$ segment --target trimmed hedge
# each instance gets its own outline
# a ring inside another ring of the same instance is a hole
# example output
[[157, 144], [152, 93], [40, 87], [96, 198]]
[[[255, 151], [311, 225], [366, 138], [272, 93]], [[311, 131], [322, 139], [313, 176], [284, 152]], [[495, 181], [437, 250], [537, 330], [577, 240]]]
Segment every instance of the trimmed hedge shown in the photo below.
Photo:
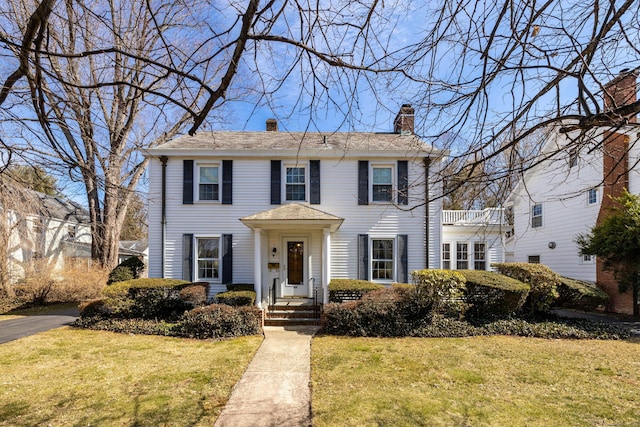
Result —
[[184, 315], [176, 327], [177, 333], [181, 336], [191, 338], [205, 339], [210, 338], [229, 338], [242, 336], [259, 334], [261, 332], [262, 316], [262, 311], [256, 307], [234, 307], [222, 304], [214, 304], [192, 310], [184, 314]]
[[110, 285], [104, 288], [102, 292], [104, 296], [109, 297], [125, 296], [129, 293], [129, 289], [134, 288], [161, 288], [159, 287], [167, 288], [190, 283], [186, 281], [177, 279], [144, 278], [137, 279], [119, 282]]
[[606, 306], [609, 297], [603, 290], [590, 283], [565, 277], [561, 277], [559, 286], [558, 287], [559, 297], [557, 301], [557, 305], [568, 308], [578, 309], [588, 311], [593, 311], [599, 306]]
[[135, 256], [131, 256], [122, 262], [111, 271], [108, 278], [107, 284], [130, 280], [138, 278], [144, 269], [145, 265], [141, 259]]
[[384, 288], [383, 285], [363, 280], [347, 279], [332, 279], [329, 285], [329, 301], [339, 303], [345, 301], [362, 299], [363, 295], [373, 290]]
[[473, 317], [502, 317], [511, 315], [519, 311], [525, 303], [530, 289], [529, 285], [507, 276], [495, 272], [476, 270], [457, 270], [466, 278], [466, 302], [471, 305], [467, 314]]
[[469, 305], [465, 302], [466, 281], [465, 277], [456, 271], [435, 269], [425, 269], [411, 272], [412, 281], [416, 286], [416, 298], [421, 301], [422, 306], [427, 304], [431, 306], [434, 312], [452, 316], [463, 317]]
[[530, 285], [531, 288], [527, 299], [526, 306], [531, 314], [535, 312], [548, 312], [559, 296], [557, 288], [561, 281], [559, 275], [546, 266], [541, 264], [523, 263], [495, 263], [491, 265], [500, 273], [513, 278]]
[[232, 306], [254, 306], [256, 299], [256, 293], [253, 291], [229, 291], [225, 292], [219, 293], [214, 297], [218, 303], [227, 305]]
[[254, 285], [252, 284], [228, 284], [226, 285], [227, 291], [254, 291]]

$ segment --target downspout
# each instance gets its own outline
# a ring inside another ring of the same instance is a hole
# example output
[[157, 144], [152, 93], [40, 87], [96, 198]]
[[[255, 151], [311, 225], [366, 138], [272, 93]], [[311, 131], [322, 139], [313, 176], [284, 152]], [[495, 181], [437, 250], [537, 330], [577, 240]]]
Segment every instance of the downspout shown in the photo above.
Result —
[[161, 194], [161, 278], [165, 278], [165, 253], [166, 231], [166, 172], [168, 157], [166, 156], [160, 156], [159, 159], [162, 164]]
[[430, 238], [429, 227], [430, 202], [430, 198], [429, 194], [430, 190], [430, 178], [429, 174], [430, 170], [431, 159], [432, 158], [428, 157], [423, 159], [425, 170], [425, 268], [428, 269], [429, 267], [429, 242]]

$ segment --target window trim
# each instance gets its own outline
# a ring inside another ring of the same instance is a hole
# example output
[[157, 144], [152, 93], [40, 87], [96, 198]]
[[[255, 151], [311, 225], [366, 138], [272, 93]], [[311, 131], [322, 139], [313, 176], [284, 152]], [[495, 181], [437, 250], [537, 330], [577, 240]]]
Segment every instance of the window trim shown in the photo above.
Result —
[[[527, 263], [532, 264], [541, 264], [541, 256], [539, 255], [528, 255], [527, 258]], [[537, 258], [537, 260], [534, 259]]]
[[[539, 228], [543, 227], [544, 223], [543, 219], [544, 209], [543, 204], [541, 203], [536, 203], [538, 204], [533, 204], [530, 211], [531, 219], [530, 224], [531, 228]], [[535, 209], [539, 206], [540, 208], [540, 212], [537, 216], [535, 213]], [[534, 220], [538, 219], [539, 217], [539, 224], [534, 223]]]
[[[282, 197], [282, 203], [309, 202], [310, 198], [310, 168], [308, 162], [293, 162], [289, 163], [283, 162], [282, 165], [281, 191]], [[289, 184], [287, 181], [287, 170], [291, 168], [300, 168], [304, 169], [304, 200], [289, 200], [287, 197], [287, 185], [301, 185], [299, 184]]]
[[[451, 242], [443, 242], [442, 244], [441, 255], [441, 268], [445, 270], [451, 270]], [[447, 247], [446, 251], [445, 249], [445, 244]], [[445, 254], [449, 255], [447, 256], [449, 257], [445, 257]], [[444, 265], [448, 262], [448, 266]]]
[[[456, 270], [464, 270], [469, 269], [469, 264], [470, 260], [469, 253], [469, 246], [470, 246], [468, 241], [456, 241], [456, 258], [455, 262]], [[460, 258], [458, 257], [459, 251], [458, 246], [460, 245], [465, 245], [466, 249], [466, 258]], [[465, 262], [466, 264], [466, 268], [460, 268], [459, 265], [460, 262]]]
[[[596, 187], [592, 188], [589, 188], [586, 193], [586, 205], [589, 206], [594, 206], [598, 204], [599, 200], [599, 189]], [[593, 201], [591, 201], [591, 196], [593, 193], [595, 197]]]
[[[397, 236], [370, 235], [368, 241], [369, 248], [368, 249], [368, 266], [370, 281], [377, 283], [383, 283], [387, 284], [394, 283], [396, 280], [398, 272], [398, 247]], [[374, 278], [374, 273], [373, 265], [374, 261], [389, 261], [376, 258], [373, 257], [374, 243], [377, 240], [392, 241], [392, 255], [391, 264], [392, 270], [391, 279], [378, 279]]]
[[583, 255], [579, 255], [579, 264], [584, 265], [594, 265], [596, 257], [594, 255], [586, 254], [581, 254]]
[[[194, 235], [193, 238], [194, 242], [193, 247], [193, 264], [194, 262], [193, 270], [194, 282], [199, 281], [214, 283], [222, 283], [223, 269], [222, 262], [223, 258], [222, 249], [222, 245], [223, 235]], [[199, 258], [199, 240], [203, 240], [206, 239], [218, 239], [218, 258]], [[213, 278], [200, 277], [199, 261], [202, 259], [205, 260], [218, 260], [218, 278], [211, 277]]]
[[[397, 192], [397, 165], [389, 162], [369, 162], [369, 169], [368, 196], [371, 204], [392, 204], [396, 201], [394, 199]], [[374, 197], [374, 169], [384, 169], [390, 169], [391, 187], [391, 191], [389, 196], [389, 200], [375, 200]]]
[[[222, 195], [222, 162], [203, 162], [195, 165], [194, 172], [195, 176], [194, 179], [194, 201], [200, 203], [221, 203]], [[217, 181], [218, 182], [214, 184], [218, 187], [217, 195], [217, 199], [200, 199], [200, 176], [201, 178], [200, 172], [201, 168], [214, 167], [218, 169]]]
[[[473, 247], [473, 270], [483, 271], [487, 271], [487, 243], [484, 241], [472, 241]], [[478, 259], [477, 255], [481, 252], [476, 251], [477, 245], [483, 245], [482, 259]], [[477, 263], [481, 262], [484, 264], [484, 268], [480, 269], [477, 268]]]

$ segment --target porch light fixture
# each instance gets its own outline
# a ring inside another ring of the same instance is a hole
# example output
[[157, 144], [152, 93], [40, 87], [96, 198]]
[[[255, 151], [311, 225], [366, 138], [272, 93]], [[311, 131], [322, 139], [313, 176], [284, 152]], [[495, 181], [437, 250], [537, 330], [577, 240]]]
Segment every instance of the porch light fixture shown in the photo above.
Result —
[[274, 247], [272, 249], [272, 255], [275, 259], [277, 253], [277, 249], [278, 248]]
[[552, 241], [548, 243], [548, 247], [551, 249], [555, 249], [556, 247], [556, 242]]

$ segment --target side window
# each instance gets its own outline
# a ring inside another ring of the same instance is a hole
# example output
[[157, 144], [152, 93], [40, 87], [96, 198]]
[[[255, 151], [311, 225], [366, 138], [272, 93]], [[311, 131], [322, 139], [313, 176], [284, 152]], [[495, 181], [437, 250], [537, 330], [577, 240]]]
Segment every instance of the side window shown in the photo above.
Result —
[[592, 188], [587, 191], [587, 205], [590, 206], [598, 203], [598, 191], [596, 188]]
[[197, 280], [206, 279], [215, 281], [220, 280], [220, 238], [197, 238]]
[[483, 242], [474, 242], [474, 270], [486, 270], [486, 244]]
[[394, 239], [372, 239], [371, 242], [372, 251], [371, 262], [371, 273], [372, 280], [390, 281], [394, 280]]
[[198, 165], [198, 200], [203, 201], [219, 201], [219, 165]]
[[536, 228], [541, 227], [543, 223], [542, 221], [543, 209], [542, 204], [537, 204], [532, 207], [531, 216], [531, 226], [532, 228]]
[[297, 166], [295, 167], [285, 167], [285, 201], [306, 201], [306, 168]]
[[456, 269], [460, 270], [464, 269], [468, 269], [468, 243], [464, 243], [458, 242], [456, 246]]
[[442, 268], [445, 269], [451, 269], [451, 244], [449, 243], [443, 243], [442, 246]]
[[393, 199], [393, 167], [389, 166], [374, 166], [372, 168], [372, 183], [371, 187], [372, 189], [371, 200], [374, 202], [391, 202]]

